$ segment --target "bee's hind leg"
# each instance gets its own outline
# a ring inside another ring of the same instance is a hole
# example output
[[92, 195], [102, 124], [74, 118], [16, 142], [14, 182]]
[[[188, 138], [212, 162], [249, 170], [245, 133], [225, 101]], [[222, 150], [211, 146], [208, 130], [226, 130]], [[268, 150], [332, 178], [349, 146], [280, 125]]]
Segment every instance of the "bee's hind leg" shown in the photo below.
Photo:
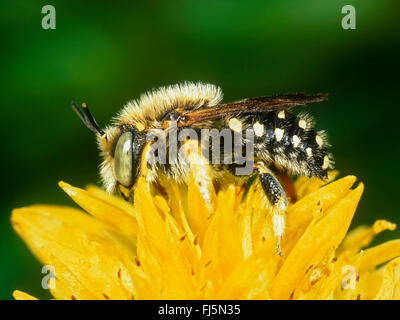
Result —
[[282, 253], [280, 244], [285, 230], [285, 212], [287, 208], [287, 199], [286, 194], [283, 188], [280, 183], [271, 170], [267, 168], [263, 162], [257, 162], [255, 166], [259, 173], [259, 178], [261, 185], [268, 200], [272, 206], [272, 218], [273, 232], [277, 239], [276, 244], [276, 251], [280, 256], [284, 255]]

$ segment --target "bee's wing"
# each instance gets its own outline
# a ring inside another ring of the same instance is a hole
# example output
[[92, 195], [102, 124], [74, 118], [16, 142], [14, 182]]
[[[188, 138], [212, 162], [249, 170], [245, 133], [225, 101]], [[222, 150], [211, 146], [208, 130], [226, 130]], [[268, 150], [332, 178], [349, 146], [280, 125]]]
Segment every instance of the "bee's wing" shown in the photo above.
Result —
[[291, 93], [289, 94], [277, 95], [246, 99], [229, 103], [224, 103], [213, 106], [206, 106], [190, 110], [182, 110], [178, 122], [178, 126], [182, 127], [205, 121], [218, 119], [225, 116], [230, 116], [254, 114], [283, 109], [290, 107], [310, 104], [320, 102], [326, 100], [327, 96], [325, 93], [319, 94], [308, 95], [301, 93]]

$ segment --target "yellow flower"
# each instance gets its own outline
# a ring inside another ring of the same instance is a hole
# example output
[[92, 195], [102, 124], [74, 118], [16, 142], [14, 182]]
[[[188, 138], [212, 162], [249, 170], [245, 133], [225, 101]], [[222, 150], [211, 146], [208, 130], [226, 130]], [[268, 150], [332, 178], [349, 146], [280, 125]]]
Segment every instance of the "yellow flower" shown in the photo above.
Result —
[[[199, 165], [193, 167], [189, 186], [179, 185], [172, 180], [159, 181], [161, 188], [148, 185], [144, 177], [140, 177], [135, 191], [134, 205], [91, 185], [85, 191], [60, 181], [60, 186], [84, 211], [68, 207], [37, 205], [14, 210], [11, 218], [14, 228], [41, 262], [54, 268], [56, 280], [51, 292], [56, 299], [396, 299], [400, 298], [400, 240], [394, 240], [366, 249], [376, 234], [386, 229], [393, 230], [395, 225], [383, 220], [376, 221], [372, 227], [362, 226], [347, 233], [363, 190], [363, 184], [351, 190], [356, 178], [348, 176], [325, 185], [317, 179], [300, 178], [293, 184], [298, 200], [291, 204], [286, 212], [287, 224], [282, 244], [283, 258], [276, 253], [269, 208], [264, 207], [258, 182], [253, 183], [244, 198], [244, 187], [233, 182], [224, 182], [215, 189], [207, 166]], [[35, 299], [26, 293], [14, 291], [15, 299]], [[329, 179], [334, 180], [334, 172]]]

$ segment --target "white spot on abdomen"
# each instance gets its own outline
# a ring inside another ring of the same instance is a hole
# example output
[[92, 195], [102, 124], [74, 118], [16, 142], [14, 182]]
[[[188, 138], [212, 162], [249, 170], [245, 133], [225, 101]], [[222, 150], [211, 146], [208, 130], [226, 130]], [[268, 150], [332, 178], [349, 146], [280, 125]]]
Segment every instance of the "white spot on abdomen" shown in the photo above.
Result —
[[257, 137], [261, 137], [263, 135], [264, 131], [264, 125], [259, 123], [258, 120], [253, 126], [254, 132]]
[[307, 121], [303, 119], [300, 119], [298, 123], [298, 124], [300, 128], [305, 129], [307, 128]]
[[294, 148], [297, 148], [301, 141], [301, 139], [296, 135], [295, 134], [292, 138], [292, 141]]
[[278, 142], [282, 140], [284, 134], [284, 130], [279, 128], [276, 128], [274, 132], [276, 140], [277, 142], [278, 140]]

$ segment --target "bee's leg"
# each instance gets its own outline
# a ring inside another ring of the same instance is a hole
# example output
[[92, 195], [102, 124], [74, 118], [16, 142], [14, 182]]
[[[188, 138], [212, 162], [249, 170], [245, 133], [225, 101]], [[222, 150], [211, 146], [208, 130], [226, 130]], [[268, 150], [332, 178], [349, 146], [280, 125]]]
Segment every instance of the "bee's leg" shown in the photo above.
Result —
[[271, 170], [266, 167], [264, 163], [258, 162], [255, 166], [259, 173], [259, 179], [265, 194], [267, 198], [272, 206], [272, 218], [273, 232], [277, 238], [276, 247], [276, 252], [282, 257], [282, 253], [280, 245], [282, 237], [284, 233], [285, 227], [285, 212], [287, 208], [287, 201], [286, 194], [283, 188], [280, 183]]
[[120, 184], [117, 184], [117, 189], [120, 194], [124, 199], [124, 200], [129, 202], [131, 198], [131, 194], [130, 189], [125, 187]]

